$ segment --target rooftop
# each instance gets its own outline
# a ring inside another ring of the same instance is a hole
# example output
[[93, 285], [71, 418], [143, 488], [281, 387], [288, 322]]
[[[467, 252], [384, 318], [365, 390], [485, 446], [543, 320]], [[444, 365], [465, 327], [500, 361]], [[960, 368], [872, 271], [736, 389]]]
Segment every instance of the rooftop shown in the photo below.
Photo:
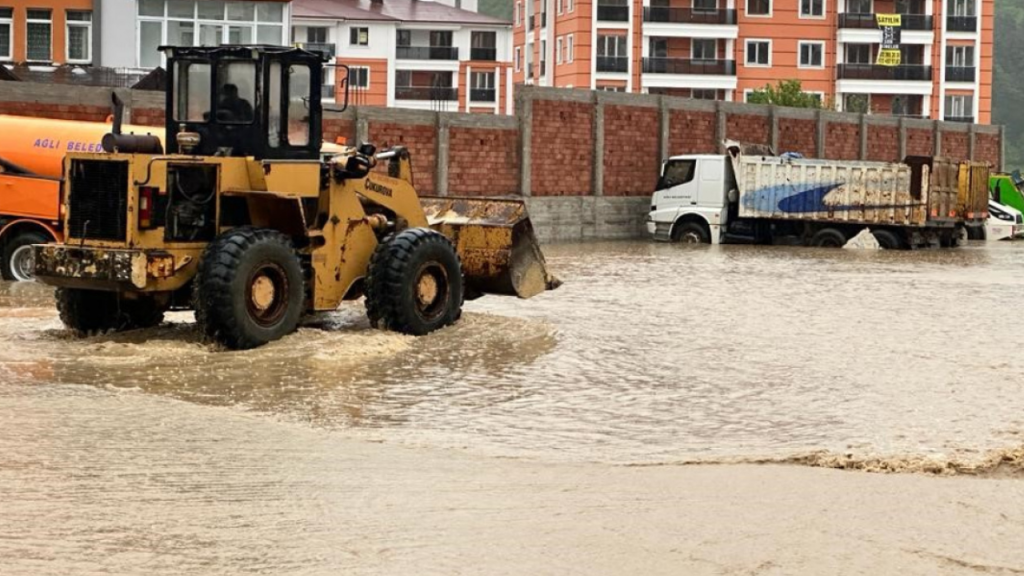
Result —
[[293, 0], [292, 5], [293, 18], [309, 18], [364, 21], [441, 23], [509, 26], [512, 22], [426, 0]]

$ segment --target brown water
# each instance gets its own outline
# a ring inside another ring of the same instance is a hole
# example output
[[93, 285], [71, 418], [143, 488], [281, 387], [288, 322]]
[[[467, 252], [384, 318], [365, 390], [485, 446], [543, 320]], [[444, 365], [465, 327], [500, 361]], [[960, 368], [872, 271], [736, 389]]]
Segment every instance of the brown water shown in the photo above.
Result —
[[[810, 495], [822, 480], [853, 495], [855, 489], [832, 476], [774, 476], [711, 474], [670, 465], [688, 462], [778, 462], [837, 468], [1020, 476], [1024, 439], [1024, 360], [1016, 346], [1022, 323], [1013, 297], [1024, 285], [1024, 244], [975, 245], [962, 250], [901, 253], [746, 247], [687, 248], [638, 242], [551, 246], [544, 251], [565, 286], [529, 301], [490, 297], [470, 303], [460, 325], [417, 339], [369, 329], [359, 304], [312, 320], [295, 335], [255, 351], [225, 352], [200, 342], [184, 313], [157, 329], [76, 340], [62, 331], [44, 286], [0, 284], [0, 559], [0, 574], [440, 573], [567, 573], [601, 559], [609, 574], [704, 566], [701, 562], [642, 565], [629, 549], [616, 552], [623, 521], [634, 531], [646, 514], [655, 532], [669, 509], [683, 519], [696, 503], [671, 490], [736, 489], [745, 507], [761, 485], [804, 483]], [[991, 491], [1018, 504], [999, 519], [978, 512], [971, 521], [982, 527], [1007, 520], [1018, 537], [1024, 522], [1019, 482]], [[900, 490], [881, 486], [864, 499], [883, 508], [901, 505]], [[573, 555], [557, 554], [558, 530], [581, 530]], [[908, 500], [936, 487], [902, 484]], [[471, 554], [494, 546], [494, 538], [504, 539], [486, 562]], [[522, 553], [544, 549], [536, 565], [522, 564]], [[953, 502], [959, 497], [936, 496], [936, 511]], [[738, 502], [734, 522], [751, 520]], [[704, 521], [714, 526], [719, 511], [708, 509]], [[832, 506], [832, 495], [820, 494], [822, 511]], [[806, 573], [834, 573], [825, 563]], [[906, 566], [902, 548], [891, 565]]]

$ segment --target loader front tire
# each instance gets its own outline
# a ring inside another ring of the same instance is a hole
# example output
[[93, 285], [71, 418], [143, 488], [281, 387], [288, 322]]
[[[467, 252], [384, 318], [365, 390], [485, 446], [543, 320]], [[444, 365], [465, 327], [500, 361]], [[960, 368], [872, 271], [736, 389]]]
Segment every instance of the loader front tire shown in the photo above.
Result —
[[452, 324], [460, 318], [464, 295], [461, 263], [452, 243], [442, 234], [427, 228], [410, 228], [382, 241], [371, 258], [366, 285], [366, 310], [372, 326], [411, 335], [423, 335]]
[[207, 246], [201, 258], [193, 292], [196, 322], [205, 336], [231, 349], [250, 349], [281, 338], [295, 330], [304, 308], [305, 289], [301, 264], [290, 239], [278, 231], [242, 226], [224, 233]]
[[163, 322], [165, 308], [152, 297], [141, 295], [135, 299], [124, 298], [116, 292], [65, 288], [59, 288], [55, 293], [59, 317], [66, 327], [78, 335], [154, 327]]

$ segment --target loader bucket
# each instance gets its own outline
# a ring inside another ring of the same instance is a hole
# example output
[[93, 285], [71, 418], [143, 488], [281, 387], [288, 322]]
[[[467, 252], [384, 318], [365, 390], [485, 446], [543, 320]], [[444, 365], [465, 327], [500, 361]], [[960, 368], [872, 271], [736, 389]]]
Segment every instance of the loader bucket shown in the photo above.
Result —
[[529, 298], [545, 291], [557, 288], [562, 283], [549, 273], [523, 201], [514, 199], [484, 199], [445, 197], [420, 197], [429, 225], [443, 234], [453, 242], [461, 259], [465, 281], [467, 300], [485, 294], [501, 294]]

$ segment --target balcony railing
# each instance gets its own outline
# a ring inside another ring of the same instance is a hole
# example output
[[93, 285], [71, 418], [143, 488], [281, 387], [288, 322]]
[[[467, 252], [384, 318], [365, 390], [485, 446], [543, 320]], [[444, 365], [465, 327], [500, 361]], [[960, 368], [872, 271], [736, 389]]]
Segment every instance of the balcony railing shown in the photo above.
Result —
[[599, 72], [626, 73], [628, 70], [628, 65], [629, 61], [628, 57], [622, 56], [597, 56], [596, 67], [596, 71]]
[[431, 47], [409, 46], [397, 46], [396, 57], [400, 59], [429, 60], [458, 60], [458, 47]]
[[458, 89], [446, 87], [427, 87], [401, 86], [395, 88], [395, 98], [401, 100], [434, 101], [458, 101]]
[[299, 43], [297, 47], [312, 52], [319, 52], [332, 59], [336, 56], [336, 45], [333, 43]]
[[643, 72], [653, 74], [713, 75], [726, 76], [736, 76], [735, 60], [712, 60], [677, 58], [643, 58]]
[[[843, 13], [839, 15], [839, 27], [850, 29], [878, 29], [876, 14], [848, 13]], [[930, 31], [934, 29], [934, 21], [933, 16], [921, 14], [901, 14], [901, 27], [903, 30], [920, 31]]]
[[883, 66], [871, 64], [838, 64], [838, 79], [874, 80], [923, 81], [932, 81], [932, 66], [910, 64], [897, 66]]
[[496, 101], [496, 90], [492, 88], [488, 89], [478, 88], [474, 88], [470, 90], [470, 102], [479, 102], [492, 103]]
[[622, 22], [628, 22], [629, 8], [627, 4], [598, 3], [597, 10], [597, 18], [599, 21]]
[[471, 48], [471, 60], [478, 61], [493, 61], [497, 60], [497, 48]]
[[703, 9], [695, 8], [645, 7], [643, 14], [644, 22], [657, 23], [702, 24], [736, 25], [736, 9]]
[[950, 116], [945, 116], [945, 121], [952, 122], [965, 123], [974, 124], [975, 120], [974, 116]]
[[976, 32], [978, 27], [978, 18], [975, 16], [957, 16], [951, 15], [947, 17], [947, 31], [956, 32]]
[[945, 70], [945, 80], [948, 82], [974, 82], [976, 78], [976, 68], [974, 67], [947, 66]]

